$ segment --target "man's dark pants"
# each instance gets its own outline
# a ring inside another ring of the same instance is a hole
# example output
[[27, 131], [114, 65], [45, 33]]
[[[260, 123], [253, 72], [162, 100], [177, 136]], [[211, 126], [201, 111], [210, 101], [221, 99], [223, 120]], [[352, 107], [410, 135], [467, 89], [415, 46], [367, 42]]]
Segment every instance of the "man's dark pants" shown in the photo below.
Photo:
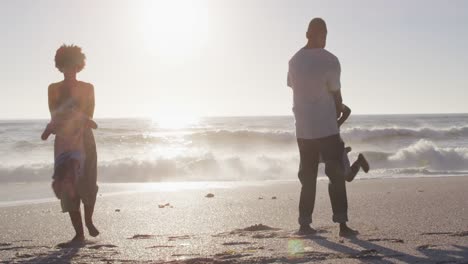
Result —
[[330, 180], [328, 189], [333, 213], [333, 222], [344, 223], [348, 221], [347, 212], [347, 198], [343, 164], [342, 163], [342, 158], [344, 151], [344, 144], [339, 134], [322, 138], [314, 139], [297, 139], [300, 153], [300, 166], [298, 175], [302, 186], [299, 205], [299, 225], [309, 225], [312, 221], [312, 215], [315, 203], [316, 187], [319, 160], [320, 154], [325, 163], [325, 173]]

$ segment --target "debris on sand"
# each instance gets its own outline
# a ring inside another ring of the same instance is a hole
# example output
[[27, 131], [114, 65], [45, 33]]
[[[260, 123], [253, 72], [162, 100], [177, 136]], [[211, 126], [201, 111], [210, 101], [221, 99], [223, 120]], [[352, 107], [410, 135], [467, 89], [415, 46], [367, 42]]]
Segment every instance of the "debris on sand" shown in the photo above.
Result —
[[209, 198], [213, 198], [214, 196], [214, 194], [210, 193], [209, 193], [204, 197]]
[[168, 203], [164, 204], [159, 204], [158, 207], [160, 208], [164, 208], [168, 207], [172, 208], [174, 207], [169, 204], [171, 203]]
[[270, 199], [275, 200], [278, 198], [275, 196], [274, 196]]
[[122, 210], [118, 209], [115, 209], [115, 212], [120, 212]]
[[269, 227], [269, 226], [261, 224], [257, 224], [250, 226], [246, 228], [238, 230], [239, 231], [248, 231], [252, 232], [259, 231], [267, 231], [280, 230], [277, 228]]
[[265, 199], [261, 196], [257, 199], [261, 200]]

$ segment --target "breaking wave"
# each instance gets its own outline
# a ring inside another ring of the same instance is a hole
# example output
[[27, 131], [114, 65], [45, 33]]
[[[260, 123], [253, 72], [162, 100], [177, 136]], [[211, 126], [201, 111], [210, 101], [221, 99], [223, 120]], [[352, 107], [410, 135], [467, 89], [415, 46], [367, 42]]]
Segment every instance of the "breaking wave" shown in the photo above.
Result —
[[[293, 179], [296, 177], [299, 160], [297, 153], [277, 155], [254, 155], [240, 154], [229, 156], [218, 156], [214, 153], [210, 152], [197, 156], [179, 156], [171, 158], [160, 158], [152, 160], [135, 160], [131, 158], [119, 159], [99, 163], [98, 172], [100, 181], [111, 182], [134, 182], [157, 181], [200, 180], [215, 181]], [[370, 162], [374, 176], [401, 174], [412, 175], [433, 175], [460, 174], [468, 170], [468, 148], [440, 148], [435, 143], [423, 139], [409, 146], [400, 149], [393, 153], [380, 152], [376, 151], [362, 152]], [[52, 173], [52, 164], [31, 164], [12, 168], [0, 167], [0, 181], [36, 181], [49, 180]], [[349, 158], [353, 161], [357, 153], [351, 153]]]

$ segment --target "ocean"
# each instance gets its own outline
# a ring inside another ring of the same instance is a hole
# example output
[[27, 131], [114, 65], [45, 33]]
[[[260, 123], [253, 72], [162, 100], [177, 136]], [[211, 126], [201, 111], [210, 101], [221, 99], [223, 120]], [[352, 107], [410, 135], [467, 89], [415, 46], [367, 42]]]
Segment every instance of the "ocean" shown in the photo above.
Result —
[[[104, 183], [171, 182], [200, 182], [296, 180], [299, 162], [297, 145], [294, 132], [294, 118], [290, 116], [261, 116], [257, 117], [216, 117], [187, 120], [165, 120], [160, 122], [149, 119], [96, 119], [99, 127], [95, 132], [98, 152], [98, 182]], [[351, 162], [362, 152], [371, 164], [370, 174], [359, 173], [356, 179], [408, 177], [451, 176], [468, 174], [468, 114], [438, 114], [434, 115], [354, 115], [341, 127], [341, 134], [347, 146], [352, 146], [352, 151], [349, 155]], [[27, 184], [46, 186], [49, 193], [49, 185], [42, 182], [50, 182], [53, 168], [53, 136], [46, 141], [41, 141], [40, 136], [48, 120], [2, 120], [0, 124], [0, 179], [3, 189], [0, 201], [11, 200], [11, 186], [33, 186]], [[319, 177], [325, 177], [321, 165]]]

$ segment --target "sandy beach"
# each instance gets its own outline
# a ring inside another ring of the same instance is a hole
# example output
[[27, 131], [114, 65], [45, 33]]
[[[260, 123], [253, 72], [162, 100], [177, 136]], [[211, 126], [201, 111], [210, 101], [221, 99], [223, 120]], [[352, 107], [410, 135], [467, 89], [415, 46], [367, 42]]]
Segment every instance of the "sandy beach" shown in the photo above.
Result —
[[[59, 202], [48, 202], [32, 205], [13, 206], [0, 208], [0, 263], [306, 263], [310, 262], [327, 263], [468, 263], [468, 206], [467, 202], [468, 176], [431, 178], [358, 180], [348, 185], [350, 226], [361, 232], [356, 238], [339, 238], [336, 224], [331, 223], [331, 210], [327, 192], [327, 181], [320, 181], [312, 226], [318, 230], [317, 235], [297, 236], [297, 207], [300, 187], [297, 181], [257, 182], [237, 187], [205, 188], [165, 192], [139, 192], [99, 196], [94, 220], [102, 234], [96, 239], [88, 237], [84, 246], [64, 247], [57, 246], [72, 237], [73, 232], [67, 215], [61, 213]], [[210, 192], [214, 197], [205, 197]]]

